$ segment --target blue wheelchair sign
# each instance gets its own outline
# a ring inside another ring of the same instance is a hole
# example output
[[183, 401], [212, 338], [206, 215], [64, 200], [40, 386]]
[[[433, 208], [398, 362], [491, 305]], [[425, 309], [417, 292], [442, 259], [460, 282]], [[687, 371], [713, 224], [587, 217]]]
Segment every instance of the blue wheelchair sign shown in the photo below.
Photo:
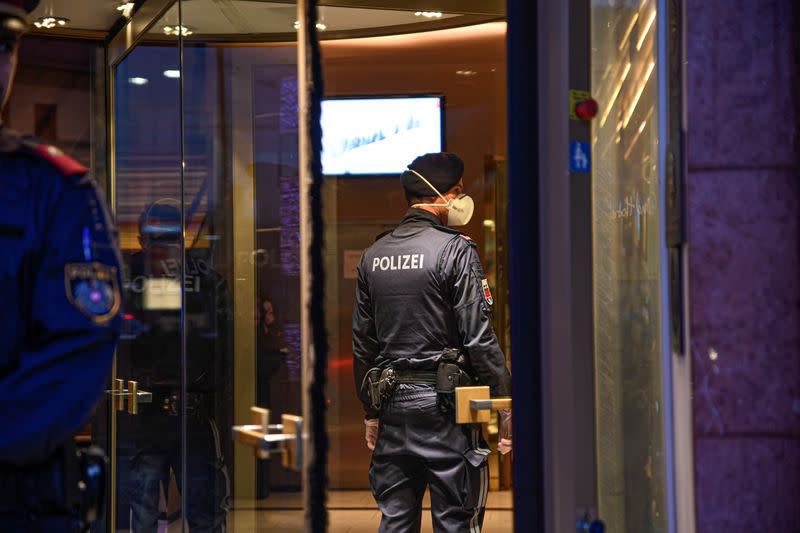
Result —
[[589, 143], [574, 141], [570, 141], [570, 157], [569, 159], [570, 171], [574, 173], [589, 173], [591, 170], [591, 149]]

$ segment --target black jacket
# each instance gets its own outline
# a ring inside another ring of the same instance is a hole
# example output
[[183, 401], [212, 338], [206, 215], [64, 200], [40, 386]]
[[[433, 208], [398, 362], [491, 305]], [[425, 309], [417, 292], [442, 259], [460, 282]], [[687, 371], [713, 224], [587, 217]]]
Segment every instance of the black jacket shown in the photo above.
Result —
[[[358, 391], [369, 368], [392, 366], [396, 369], [436, 370], [444, 348], [460, 348], [465, 352], [472, 372], [482, 383], [491, 387], [493, 395], [510, 395], [510, 375], [492, 325], [492, 300], [474, 241], [462, 234], [443, 225], [435, 215], [423, 210], [411, 208], [399, 226], [391, 232], [382, 236], [364, 252], [357, 270], [356, 300], [353, 317], [353, 341], [355, 382]], [[376, 417], [362, 393], [362, 400], [368, 417]]]

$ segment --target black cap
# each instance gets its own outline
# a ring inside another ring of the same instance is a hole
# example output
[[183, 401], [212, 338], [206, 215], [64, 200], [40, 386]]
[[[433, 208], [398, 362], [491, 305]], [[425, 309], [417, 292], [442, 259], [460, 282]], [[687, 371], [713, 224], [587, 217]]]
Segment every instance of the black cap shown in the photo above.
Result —
[[174, 241], [179, 239], [181, 234], [181, 217], [180, 212], [173, 200], [160, 200], [149, 205], [140, 216], [139, 221], [139, 228], [141, 236], [154, 240], [163, 240]]
[[[442, 152], [440, 153], [430, 153], [418, 157], [407, 167], [422, 175], [443, 195], [451, 188], [459, 182], [463, 175], [464, 169], [464, 163], [458, 155], [452, 153]], [[401, 176], [401, 182], [408, 195], [416, 198], [436, 196], [435, 192], [413, 172], [407, 170]]]

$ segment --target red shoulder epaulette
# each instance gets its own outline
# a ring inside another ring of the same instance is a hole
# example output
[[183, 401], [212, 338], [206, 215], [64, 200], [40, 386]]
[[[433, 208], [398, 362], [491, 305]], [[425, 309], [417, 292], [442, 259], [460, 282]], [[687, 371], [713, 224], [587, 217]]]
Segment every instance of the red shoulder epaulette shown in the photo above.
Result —
[[78, 162], [67, 155], [55, 146], [44, 144], [38, 144], [32, 147], [33, 151], [58, 169], [63, 175], [68, 176], [81, 175], [86, 173], [88, 169]]

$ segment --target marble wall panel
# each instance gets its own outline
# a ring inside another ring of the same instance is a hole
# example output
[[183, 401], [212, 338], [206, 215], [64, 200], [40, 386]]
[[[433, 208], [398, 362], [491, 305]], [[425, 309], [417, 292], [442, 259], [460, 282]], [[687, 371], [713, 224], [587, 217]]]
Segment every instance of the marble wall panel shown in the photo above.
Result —
[[800, 439], [762, 438], [704, 438], [697, 440], [695, 451], [696, 469], [697, 531], [701, 533], [740, 532], [800, 532], [800, 506], [797, 499], [800, 491]]
[[797, 140], [797, 64], [793, 57], [796, 14], [790, 0], [688, 0], [688, 87], [690, 128], [688, 137], [690, 166], [712, 168], [793, 166], [796, 160]]

